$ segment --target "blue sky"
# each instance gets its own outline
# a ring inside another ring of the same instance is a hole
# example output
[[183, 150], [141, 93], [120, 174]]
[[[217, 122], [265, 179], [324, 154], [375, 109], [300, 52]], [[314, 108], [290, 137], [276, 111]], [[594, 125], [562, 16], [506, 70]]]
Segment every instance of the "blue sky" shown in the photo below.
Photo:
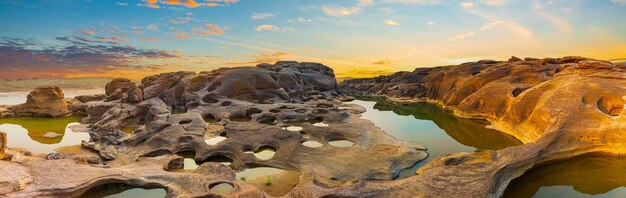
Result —
[[33, 77], [69, 77], [124, 76], [135, 78], [154, 73], [181, 70], [203, 71], [221, 67], [249, 65], [280, 60], [291, 60], [321, 62], [334, 68], [338, 76], [368, 76], [421, 67], [455, 64], [483, 59], [506, 59], [511, 56], [551, 57], [577, 55], [603, 59], [625, 58], [626, 51], [626, 1], [622, 0], [354, 0], [337, 1], [321, 0], [314, 1], [296, 0], [118, 0], [5, 0], [0, 3], [0, 38], [0, 78]]

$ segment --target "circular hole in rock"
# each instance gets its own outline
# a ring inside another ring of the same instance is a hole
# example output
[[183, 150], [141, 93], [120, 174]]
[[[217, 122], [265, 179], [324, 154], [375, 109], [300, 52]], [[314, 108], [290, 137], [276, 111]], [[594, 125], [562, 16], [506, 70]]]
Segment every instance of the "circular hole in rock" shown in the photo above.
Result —
[[313, 140], [307, 140], [309, 141], [302, 142], [302, 145], [307, 147], [314, 148], [318, 148], [323, 146], [323, 144], [317, 141]]
[[512, 92], [512, 96], [515, 97], [519, 96], [520, 94], [526, 90], [527, 89], [521, 88], [515, 88]]
[[192, 122], [193, 121], [189, 119], [186, 119], [182, 120], [178, 123], [181, 125], [188, 124]]
[[212, 96], [210, 95], [206, 95], [208, 96], [204, 96], [202, 100], [203, 101], [206, 103], [210, 103], [211, 104], [219, 102], [219, 101]]
[[355, 145], [355, 143], [347, 140], [332, 140], [334, 141], [329, 141], [328, 144], [329, 144], [336, 147], [351, 147]]
[[257, 108], [251, 108], [247, 110], [245, 114], [246, 117], [251, 117], [252, 115], [262, 113], [262, 110]]
[[119, 129], [127, 134], [131, 134], [130, 135], [134, 134], [135, 127], [122, 127]]
[[272, 113], [278, 113], [281, 111], [278, 109], [270, 109], [269, 111]]
[[255, 157], [260, 160], [267, 160], [272, 159], [275, 154], [275, 148], [268, 146], [262, 146], [264, 147], [260, 147], [257, 152], [254, 153]]
[[214, 155], [206, 159], [205, 162], [211, 162], [220, 163], [226, 165], [231, 165], [233, 161], [232, 159], [223, 155], [219, 154], [218, 155]]
[[212, 114], [206, 114], [203, 118], [205, 122], [210, 123], [216, 123], [220, 121]]
[[214, 194], [224, 195], [228, 195], [232, 192], [234, 188], [232, 184], [223, 182], [222, 183], [218, 183], [212, 184], [209, 186], [209, 192], [213, 193]]
[[324, 114], [328, 113], [328, 110], [322, 109], [314, 109], [313, 112], [315, 114]]
[[276, 116], [272, 115], [262, 115], [257, 118], [257, 122], [264, 124], [272, 125], [275, 124], [276, 118]]
[[296, 109], [295, 112], [300, 113], [304, 113], [308, 110], [304, 109]]
[[198, 166], [194, 158], [195, 158], [195, 154], [196, 153], [187, 151], [185, 152], [180, 152], [176, 154], [183, 157], [184, 157], [183, 166], [184, 164], [183, 169], [186, 170], [193, 170], [197, 168]]
[[624, 107], [624, 102], [621, 98], [617, 97], [614, 97], [606, 96], [601, 98], [598, 100], [597, 105], [598, 109], [604, 113], [611, 116], [619, 116], [621, 113]]
[[230, 101], [225, 101], [221, 103], [221, 106], [229, 106], [233, 103]]
[[246, 116], [242, 114], [234, 114], [229, 117], [229, 118], [231, 121], [240, 122], [247, 122], [251, 120], [251, 118]]
[[205, 138], [205, 143], [212, 146], [216, 145], [221, 142], [227, 139], [226, 137], [220, 136], [215, 136], [217, 137], [213, 137], [206, 139]]

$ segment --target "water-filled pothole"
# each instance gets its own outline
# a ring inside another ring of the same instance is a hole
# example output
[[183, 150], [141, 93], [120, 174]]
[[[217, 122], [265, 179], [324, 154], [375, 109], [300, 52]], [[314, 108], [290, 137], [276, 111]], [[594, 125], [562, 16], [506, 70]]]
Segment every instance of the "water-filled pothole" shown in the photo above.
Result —
[[220, 154], [209, 157], [204, 161], [207, 162], [212, 162], [219, 163], [229, 166], [227, 165], [231, 165], [233, 162], [234, 161], [230, 158]]
[[210, 137], [212, 138], [205, 139], [205, 143], [209, 145], [214, 146], [223, 141], [227, 139], [228, 138], [220, 136], [216, 136], [214, 137]]
[[329, 144], [336, 147], [351, 147], [355, 145], [355, 143], [347, 140], [335, 140], [333, 141], [329, 141], [328, 144]]
[[236, 173], [237, 180], [246, 182], [255, 186], [272, 196], [277, 197], [283, 196], [290, 192], [298, 183], [300, 174], [298, 172], [279, 169], [275, 168], [265, 167], [258, 167], [256, 168], [250, 168], [240, 172]]
[[209, 192], [214, 193], [212, 194], [226, 195], [230, 194], [234, 189], [233, 185], [228, 183], [223, 182], [225, 183], [220, 183], [212, 184], [209, 188]]
[[314, 125], [312, 126], [323, 127], [327, 127], [330, 125], [328, 123], [322, 122], [317, 122], [312, 124]]
[[294, 132], [298, 132], [304, 129], [302, 128], [304, 127], [296, 126], [289, 126], [287, 127], [283, 127], [283, 129]]
[[161, 188], [137, 188], [126, 184], [116, 183], [112, 183], [110, 184], [101, 185], [90, 189], [81, 195], [80, 197], [85, 198], [120, 198], [143, 197], [152, 197], [156, 198], [165, 197], [167, 192]]
[[276, 152], [274, 148], [272, 147], [266, 146], [262, 146], [264, 147], [260, 147], [256, 152], [249, 151], [245, 151], [245, 153], [255, 154], [254, 155], [255, 157], [260, 160], [267, 160], [272, 159]]
[[307, 140], [309, 141], [302, 142], [302, 146], [303, 145], [307, 147], [314, 148], [318, 148], [323, 146], [323, 144], [317, 141], [313, 140]]

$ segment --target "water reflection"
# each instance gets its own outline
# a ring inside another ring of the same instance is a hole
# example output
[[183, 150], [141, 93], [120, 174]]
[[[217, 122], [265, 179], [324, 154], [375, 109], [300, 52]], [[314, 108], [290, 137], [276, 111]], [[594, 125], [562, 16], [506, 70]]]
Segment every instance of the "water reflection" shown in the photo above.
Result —
[[157, 198], [162, 198], [166, 196], [166, 191], [160, 188], [150, 189], [137, 188], [124, 184], [115, 183], [111, 184], [107, 184], [95, 187], [89, 190], [82, 195], [81, 198], [130, 198], [134, 197]]
[[492, 129], [484, 128], [489, 123], [483, 120], [459, 118], [435, 105], [428, 103], [395, 103], [384, 100], [370, 101], [357, 100], [347, 103], [361, 105], [368, 110], [362, 114], [362, 118], [367, 119], [373, 122], [388, 134], [400, 140], [417, 143], [428, 148], [429, 158], [402, 172], [400, 178], [414, 175], [416, 170], [425, 164], [433, 158], [440, 155], [461, 152], [471, 152], [477, 149], [486, 149], [495, 150], [522, 144], [517, 139], [507, 134]]
[[[89, 141], [89, 134], [73, 132], [68, 126], [78, 124], [81, 118], [80, 116], [69, 116], [65, 117], [52, 118], [34, 117], [22, 117], [4, 118], [0, 119], [0, 131], [7, 133], [8, 147], [19, 148], [25, 148], [36, 153], [48, 153], [52, 152], [59, 147], [80, 144], [82, 140]], [[44, 134], [49, 132], [56, 133], [62, 135], [57, 137], [44, 137]]]
[[592, 195], [595, 197], [626, 197], [626, 188], [621, 188], [626, 186], [626, 157], [611, 156], [594, 153], [587, 154], [561, 161], [532, 168], [520, 177], [512, 181], [505, 192], [504, 197], [588, 197]]

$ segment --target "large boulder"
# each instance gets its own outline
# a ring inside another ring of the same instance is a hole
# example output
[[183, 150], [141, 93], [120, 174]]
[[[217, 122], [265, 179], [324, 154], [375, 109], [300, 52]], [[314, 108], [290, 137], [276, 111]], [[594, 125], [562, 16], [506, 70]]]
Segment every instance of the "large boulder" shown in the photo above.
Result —
[[105, 89], [105, 93], [106, 95], [105, 100], [107, 101], [122, 100], [122, 102], [131, 103], [137, 103], [142, 101], [144, 97], [143, 98], [143, 93], [142, 89], [136, 86], [135, 83], [128, 79], [120, 78], [115, 78], [110, 82], [106, 84]]
[[28, 94], [26, 103], [10, 107], [11, 110], [15, 112], [16, 115], [21, 116], [48, 116], [55, 117], [67, 115], [70, 113], [68, 106], [61, 88], [54, 86], [37, 87], [32, 91]]

